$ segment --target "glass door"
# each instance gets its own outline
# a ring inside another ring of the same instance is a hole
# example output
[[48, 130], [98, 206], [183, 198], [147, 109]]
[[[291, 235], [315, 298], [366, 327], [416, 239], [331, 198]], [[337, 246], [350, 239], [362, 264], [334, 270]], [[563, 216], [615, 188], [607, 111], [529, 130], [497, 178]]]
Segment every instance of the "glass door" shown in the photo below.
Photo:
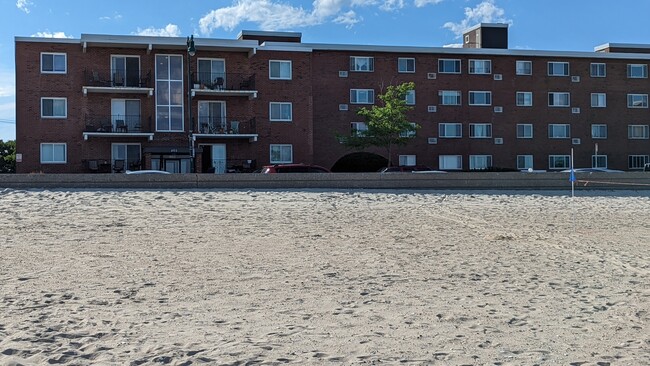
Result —
[[226, 127], [226, 119], [225, 102], [202, 102], [200, 101], [198, 105], [199, 111], [198, 110], [199, 122], [199, 129], [200, 133], [212, 134], [225, 133]]
[[212, 146], [212, 165], [214, 169], [215, 174], [222, 174], [226, 172], [226, 144], [216, 144]]

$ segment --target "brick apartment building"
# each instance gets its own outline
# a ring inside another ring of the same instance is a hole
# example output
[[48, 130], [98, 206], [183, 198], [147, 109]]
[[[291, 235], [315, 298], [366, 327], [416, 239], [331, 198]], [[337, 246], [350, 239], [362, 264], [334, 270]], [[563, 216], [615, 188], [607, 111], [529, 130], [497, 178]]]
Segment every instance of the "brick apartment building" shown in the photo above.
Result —
[[[395, 150], [393, 160], [402, 165], [421, 164], [444, 170], [465, 170], [490, 168], [557, 170], [567, 169], [572, 148], [576, 167], [605, 167], [624, 170], [642, 169], [650, 160], [650, 117], [648, 108], [650, 45], [606, 44], [592, 52], [508, 50], [508, 26], [499, 24], [481, 24], [465, 32], [463, 48], [354, 45], [301, 43], [301, 33], [242, 31], [236, 40], [196, 38], [191, 52], [186, 38], [81, 34], [80, 39], [52, 39], [16, 37], [17, 172], [74, 173], [120, 171], [126, 169], [159, 169], [174, 172], [205, 172], [250, 171], [265, 164], [295, 162], [313, 163], [331, 168], [355, 152], [338, 143], [336, 135], [349, 134], [366, 126], [355, 112], [359, 107], [372, 105], [387, 86], [412, 81], [417, 87], [406, 99], [413, 106], [408, 118], [421, 126], [410, 143]], [[381, 150], [368, 149], [366, 153], [381, 155]]]

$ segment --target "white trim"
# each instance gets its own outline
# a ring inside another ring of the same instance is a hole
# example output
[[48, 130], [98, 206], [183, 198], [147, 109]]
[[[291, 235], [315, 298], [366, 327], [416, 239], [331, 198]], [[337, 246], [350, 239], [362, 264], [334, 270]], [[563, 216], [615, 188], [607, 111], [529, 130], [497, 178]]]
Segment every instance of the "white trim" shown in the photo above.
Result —
[[[61, 52], [41, 52], [39, 61], [40, 63], [40, 73], [43, 74], [67, 74], [67, 53]], [[43, 68], [43, 56], [46, 55], [52, 55], [53, 57], [53, 69], [54, 67], [54, 56], [59, 56], [63, 55], [65, 60], [65, 69], [62, 71], [58, 71], [54, 70], [50, 71], [44, 71]]]
[[[41, 164], [67, 164], [67, 143], [63, 142], [59, 142], [55, 143], [40, 143], [39, 156], [40, 165]], [[63, 145], [64, 149], [64, 160], [62, 161], [54, 161], [56, 160], [50, 161], [43, 161], [43, 146], [46, 145], [52, 145], [52, 147], [55, 145]]]
[[[41, 97], [40, 100], [40, 115], [42, 119], [66, 119], [67, 117], [67, 97]], [[63, 100], [65, 103], [65, 115], [61, 116], [54, 115], [52, 116], [45, 116], [43, 113], [43, 101], [45, 100]]]
[[[397, 60], [398, 66], [398, 73], [415, 73], [416, 69], [416, 58], [412, 57], [398, 57], [398, 62]], [[406, 61], [406, 65], [408, 66], [408, 61], [411, 60], [413, 61], [413, 70], [408, 70], [408, 68], [405, 70], [400, 70], [400, 61], [402, 61], [402, 60]]]
[[[270, 144], [269, 147], [269, 162], [272, 164], [293, 163], [293, 145], [291, 144]], [[272, 160], [272, 153], [273, 147], [286, 148], [286, 147], [290, 148], [291, 156], [292, 157], [288, 160]]]
[[[269, 69], [269, 79], [272, 80], [292, 80], [292, 61], [290, 60], [279, 60], [273, 59], [269, 61], [268, 65]], [[281, 74], [281, 67], [280, 70], [280, 76], [278, 77], [273, 77], [271, 74], [271, 63], [274, 63], [273, 62], [282, 64], [284, 63], [288, 63], [289, 65], [289, 76], [287, 77], [282, 77]]]
[[[292, 102], [269, 102], [269, 121], [286, 122], [290, 122], [292, 121], [293, 113]], [[273, 106], [275, 105], [280, 106], [280, 114], [282, 114], [282, 106], [287, 105], [289, 105], [289, 109], [290, 113], [289, 119], [284, 119], [280, 117], [280, 118], [273, 118], [273, 112], [272, 114]]]

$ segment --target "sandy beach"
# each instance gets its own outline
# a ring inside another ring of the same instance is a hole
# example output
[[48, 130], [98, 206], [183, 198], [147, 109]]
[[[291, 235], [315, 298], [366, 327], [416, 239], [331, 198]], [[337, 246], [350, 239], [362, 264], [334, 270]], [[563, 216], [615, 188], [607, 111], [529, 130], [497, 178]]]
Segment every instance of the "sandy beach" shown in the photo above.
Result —
[[0, 365], [161, 365], [399, 364], [404, 365], [650, 365], [650, 192], [598, 192], [570, 199], [565, 192], [295, 191], [0, 190]]

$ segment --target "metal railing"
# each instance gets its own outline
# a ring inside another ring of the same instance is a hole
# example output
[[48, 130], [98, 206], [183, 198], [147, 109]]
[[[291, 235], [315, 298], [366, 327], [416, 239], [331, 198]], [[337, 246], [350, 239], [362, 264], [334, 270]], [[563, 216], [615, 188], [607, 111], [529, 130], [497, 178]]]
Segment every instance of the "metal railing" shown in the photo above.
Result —
[[146, 72], [146, 73], [141, 70], [135, 70], [111, 69], [107, 70], [93, 69], [89, 70], [85, 68], [84, 73], [84, 85], [88, 86], [103, 87], [126, 87], [151, 88], [152, 80], [151, 71]]
[[210, 117], [198, 116], [198, 133], [205, 134], [255, 134], [256, 132], [255, 118], [221, 117]]
[[140, 115], [85, 115], [85, 127], [84, 132], [126, 133], [132, 133], [151, 132], [151, 116], [145, 119]]
[[215, 173], [219, 174], [224, 173], [248, 173], [253, 172], [256, 168], [256, 159], [213, 159], [211, 167], [206, 173]]
[[255, 90], [255, 74], [229, 73], [200, 72], [192, 74], [193, 89], [227, 90], [236, 90], [240, 91]]

